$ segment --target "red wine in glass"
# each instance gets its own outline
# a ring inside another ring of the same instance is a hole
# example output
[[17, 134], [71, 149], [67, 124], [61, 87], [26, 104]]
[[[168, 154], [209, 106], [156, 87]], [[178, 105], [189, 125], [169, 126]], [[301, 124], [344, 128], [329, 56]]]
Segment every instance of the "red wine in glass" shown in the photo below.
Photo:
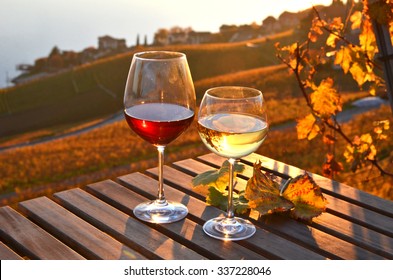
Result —
[[195, 91], [189, 68], [185, 54], [167, 51], [149, 51], [134, 54], [130, 67], [127, 79], [124, 97], [124, 113], [126, 121], [132, 130], [143, 139], [157, 148], [158, 154], [158, 194], [155, 200], [143, 202], [135, 207], [133, 212], [136, 217], [144, 221], [155, 223], [169, 223], [178, 221], [184, 218], [188, 213], [187, 207], [180, 203], [166, 200], [164, 193], [163, 173], [164, 155], [165, 147], [183, 133], [190, 125], [194, 119], [195, 105]]
[[194, 111], [179, 105], [167, 103], [147, 103], [127, 108], [125, 110], [125, 119], [132, 130], [142, 138], [153, 145], [166, 145], [174, 140], [189, 127], [194, 117]]

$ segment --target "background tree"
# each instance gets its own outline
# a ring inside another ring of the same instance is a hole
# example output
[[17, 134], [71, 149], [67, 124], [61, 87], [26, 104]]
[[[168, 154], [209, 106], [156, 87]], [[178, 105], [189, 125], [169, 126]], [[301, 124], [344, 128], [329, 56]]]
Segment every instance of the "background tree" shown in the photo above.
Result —
[[147, 35], [145, 35], [144, 38], [144, 46], [147, 47], [148, 46]]
[[56, 45], [55, 47], [53, 47], [48, 57], [47, 64], [48, 70], [51, 71], [56, 71], [63, 68], [64, 66], [64, 58], [63, 60], [62, 54], [60, 50]]
[[154, 35], [154, 45], [165, 45], [169, 42], [168, 41], [169, 30], [162, 28], [161, 27]]

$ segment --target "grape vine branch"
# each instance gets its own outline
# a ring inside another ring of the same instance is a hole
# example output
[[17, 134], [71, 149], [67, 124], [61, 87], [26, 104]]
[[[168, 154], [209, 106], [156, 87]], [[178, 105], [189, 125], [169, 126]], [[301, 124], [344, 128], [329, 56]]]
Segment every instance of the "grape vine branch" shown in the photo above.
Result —
[[[347, 162], [351, 164], [351, 170], [354, 171], [368, 163], [377, 168], [381, 176], [389, 176], [393, 178], [393, 174], [381, 166], [377, 154], [377, 144], [381, 141], [385, 141], [387, 137], [385, 133], [391, 127], [388, 120], [373, 121], [374, 129], [371, 133], [362, 134], [351, 139], [337, 120], [336, 116], [342, 109], [342, 102], [340, 94], [334, 81], [331, 77], [320, 78], [319, 67], [333, 61], [333, 64], [340, 66], [344, 74], [350, 74], [360, 88], [367, 87], [370, 94], [375, 95], [378, 90], [384, 87], [384, 81], [377, 73], [381, 71], [380, 66], [374, 60], [378, 51], [376, 41], [371, 24], [372, 16], [390, 26], [390, 37], [393, 33], [393, 0], [380, 0], [378, 6], [373, 5], [373, 9], [369, 8], [368, 1], [363, 1], [363, 7], [361, 8], [353, 2], [345, 18], [337, 17], [324, 19], [317, 9], [313, 7], [314, 16], [306, 39], [302, 42], [297, 42], [283, 47], [276, 43], [277, 56], [293, 73], [303, 96], [311, 113], [301, 119], [297, 120], [297, 130], [298, 138], [311, 140], [321, 134], [324, 143], [331, 147], [337, 140], [336, 135], [340, 136], [347, 144], [344, 156]], [[324, 175], [332, 178], [336, 174], [343, 170], [343, 164], [337, 160], [333, 152], [328, 152], [323, 168]], [[353, 30], [358, 32], [358, 42], [352, 42], [348, 37]], [[318, 47], [322, 40], [326, 40], [322, 46]]]

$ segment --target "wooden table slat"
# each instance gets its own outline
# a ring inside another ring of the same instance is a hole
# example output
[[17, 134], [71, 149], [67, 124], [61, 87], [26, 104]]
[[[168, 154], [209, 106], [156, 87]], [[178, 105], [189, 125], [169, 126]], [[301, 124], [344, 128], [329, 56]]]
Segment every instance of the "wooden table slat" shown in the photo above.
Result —
[[347, 240], [362, 247], [372, 251], [376, 253], [381, 254], [388, 258], [393, 258], [393, 238], [387, 236], [379, 233], [357, 224], [335, 216], [329, 213], [325, 213], [314, 219], [313, 226], [319, 229], [334, 235], [342, 239]]
[[215, 170], [218, 168], [207, 165], [206, 164], [201, 162], [194, 159], [184, 159], [186, 160], [182, 160], [172, 163], [172, 165], [176, 166], [179, 168], [181, 168], [183, 172], [188, 172], [192, 174], [190, 175], [194, 177], [198, 174], [200, 174], [204, 172]]
[[360, 206], [352, 204], [346, 201], [340, 200], [330, 195], [324, 194], [325, 197], [329, 203], [328, 206], [328, 211], [334, 215], [342, 217], [347, 220], [353, 221], [364, 226], [384, 234], [388, 236], [393, 238], [393, 218], [389, 217]]
[[41, 197], [19, 203], [25, 213], [33, 220], [43, 228], [83, 255], [89, 258], [98, 259], [146, 259], [144, 256], [124, 245], [86, 222], [46, 197]]
[[[257, 228], [257, 233], [249, 239], [242, 241], [245, 246], [257, 248], [263, 251], [270, 252], [276, 255], [280, 258], [287, 259], [323, 259], [327, 256], [323, 256], [298, 244], [294, 243], [272, 233], [258, 227]], [[214, 207], [207, 206], [206, 203], [193, 197], [188, 196], [181, 192], [166, 185], [166, 191], [167, 197], [185, 204], [189, 209], [192, 216], [201, 224], [202, 224], [209, 219], [224, 214], [224, 212]], [[155, 180], [140, 173], [134, 173], [119, 178], [123, 183], [142, 192], [154, 193], [154, 184]], [[183, 180], [178, 176], [177, 182]]]
[[[202, 236], [202, 227], [194, 222], [186, 218], [186, 219], [175, 223], [165, 224], [149, 225], [163, 232], [179, 242], [191, 247], [195, 251], [209, 258], [218, 259], [223, 259], [227, 258], [232, 259], [264, 259], [264, 257], [256, 253], [245, 248], [234, 242], [221, 242], [217, 240], [208, 239], [204, 236]], [[87, 190], [97, 196], [101, 199], [111, 204], [125, 212], [131, 214], [134, 207], [138, 204], [147, 200], [148, 199], [112, 181], [106, 181], [105, 184], [99, 183], [88, 185]]]
[[[63, 206], [84, 219], [98, 228], [110, 234], [123, 243], [144, 254], [150, 259], [204, 259], [204, 257], [145, 224], [116, 209], [108, 204], [100, 200], [88, 193], [80, 189], [74, 189], [54, 194]], [[109, 185], [108, 181], [100, 182], [103, 189]]]
[[23, 258], [15, 252], [2, 242], [0, 242], [0, 260], [22, 260]]
[[0, 233], [3, 240], [7, 240], [7, 243], [13, 245], [17, 251], [31, 259], [83, 259], [83, 257], [51, 235], [46, 232], [26, 218], [10, 207], [8, 205], [4, 207], [0, 208]]

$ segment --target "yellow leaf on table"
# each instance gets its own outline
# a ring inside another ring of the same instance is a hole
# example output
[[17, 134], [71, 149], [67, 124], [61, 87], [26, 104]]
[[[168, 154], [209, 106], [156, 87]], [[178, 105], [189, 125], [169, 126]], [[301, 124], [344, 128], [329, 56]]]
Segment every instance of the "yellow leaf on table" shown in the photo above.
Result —
[[268, 174], [263, 173], [260, 169], [262, 163], [258, 163], [254, 164], [253, 175], [248, 181], [244, 197], [248, 200], [248, 204], [250, 208], [258, 211], [262, 215], [277, 212], [284, 212], [289, 210], [293, 207], [293, 203], [289, 201], [280, 195], [278, 183], [271, 179]]
[[308, 221], [326, 211], [327, 200], [323, 195], [320, 188], [308, 173], [303, 174], [291, 180], [286, 189], [282, 191], [282, 196], [290, 201], [296, 206], [291, 209], [291, 214], [294, 218]]
[[[193, 178], [192, 183], [193, 190], [197, 192], [202, 195], [207, 196], [209, 193], [209, 188], [212, 187], [216, 188], [218, 191], [223, 192], [225, 191], [228, 185], [229, 179], [229, 161], [224, 161], [220, 169], [207, 171], [200, 174]], [[236, 179], [236, 174], [244, 170], [244, 165], [235, 162], [234, 174]]]

